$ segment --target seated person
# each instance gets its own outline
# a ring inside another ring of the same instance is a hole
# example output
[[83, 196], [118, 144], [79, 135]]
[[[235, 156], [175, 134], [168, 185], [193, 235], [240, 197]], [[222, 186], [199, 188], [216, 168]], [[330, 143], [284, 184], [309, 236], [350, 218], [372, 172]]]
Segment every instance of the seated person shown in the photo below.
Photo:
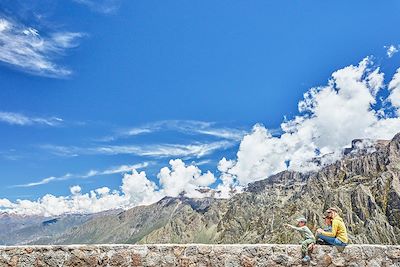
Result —
[[327, 211], [328, 216], [332, 219], [332, 228], [331, 232], [325, 231], [321, 228], [317, 229], [317, 238], [322, 240], [331, 245], [342, 247], [347, 246], [349, 240], [348, 239], [347, 230], [342, 218], [338, 215], [338, 210], [335, 208], [329, 208]]
[[[332, 230], [332, 220], [327, 214], [324, 218], [324, 223], [325, 225], [323, 229], [324, 232], [331, 232]], [[316, 240], [316, 244], [323, 245], [328, 245], [328, 243], [323, 240], [319, 238]]]
[[315, 238], [310, 229], [306, 226], [307, 220], [303, 217], [301, 217], [296, 220], [297, 222], [297, 227], [289, 224], [284, 224], [284, 225], [293, 229], [297, 231], [301, 234], [303, 239], [301, 243], [302, 247], [301, 251], [302, 253], [302, 261], [305, 262], [309, 262], [310, 260], [309, 252], [308, 247], [313, 244], [315, 243]]

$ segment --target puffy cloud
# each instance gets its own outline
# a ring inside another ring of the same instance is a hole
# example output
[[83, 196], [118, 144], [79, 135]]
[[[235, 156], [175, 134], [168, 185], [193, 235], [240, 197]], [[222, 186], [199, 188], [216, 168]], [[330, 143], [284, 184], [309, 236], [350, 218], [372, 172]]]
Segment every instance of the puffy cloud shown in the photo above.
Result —
[[57, 65], [53, 61], [56, 56], [64, 54], [65, 50], [78, 46], [77, 40], [83, 36], [81, 33], [71, 32], [56, 32], [44, 37], [37, 29], [23, 25], [10, 19], [4, 17], [0, 17], [0, 61], [36, 75], [56, 77], [61, 77], [70, 75], [71, 71], [64, 67]]
[[399, 46], [389, 45], [391, 46], [387, 46], [383, 47], [386, 48], [386, 54], [388, 58], [390, 58], [399, 51]]
[[[79, 186], [71, 187], [71, 196], [58, 196], [46, 195], [36, 201], [18, 200], [13, 203], [6, 199], [0, 199], [0, 209], [25, 214], [35, 214], [56, 215], [67, 212], [95, 212], [115, 208], [127, 208], [138, 205], [151, 203], [165, 196], [177, 196], [183, 192], [190, 197], [199, 197], [211, 195], [205, 190], [216, 185], [217, 197], [229, 197], [234, 192], [240, 192], [248, 183], [265, 178], [273, 174], [287, 169], [304, 172], [313, 171], [340, 158], [344, 148], [355, 138], [376, 139], [391, 139], [400, 129], [400, 118], [390, 111], [400, 107], [399, 98], [400, 70], [398, 70], [388, 85], [384, 84], [384, 75], [379, 68], [374, 66], [370, 58], [366, 58], [355, 66], [349, 66], [334, 72], [327, 85], [310, 89], [299, 103], [299, 115], [290, 120], [286, 120], [281, 124], [282, 134], [277, 136], [260, 124], [256, 124], [250, 133], [246, 134], [242, 139], [235, 159], [229, 160], [223, 157], [217, 166], [221, 176], [217, 178], [209, 171], [204, 173], [194, 164], [187, 165], [181, 159], [171, 160], [168, 167], [163, 167], [157, 175], [158, 181], [154, 182], [149, 179], [144, 171], [139, 172], [135, 169], [123, 176], [121, 188], [113, 191], [106, 187], [99, 188], [84, 194]], [[114, 153], [116, 148], [119, 152], [126, 151], [121, 147], [113, 147], [103, 153]], [[195, 150], [197, 154], [205, 154], [204, 150]], [[97, 175], [98, 171], [92, 171], [86, 175]], [[72, 149], [73, 154], [80, 151]], [[157, 151], [163, 151], [164, 147]], [[116, 170], [125, 168], [113, 168]]]
[[201, 187], [205, 187], [209, 186], [214, 183], [216, 179], [213, 174], [209, 171], [203, 174], [199, 168], [193, 165], [186, 166], [182, 160], [178, 159], [174, 160], [170, 160], [171, 168], [167, 167], [162, 168], [158, 174], [158, 178], [162, 187], [162, 194], [170, 196], [176, 196], [180, 193], [184, 191], [188, 197], [200, 197], [203, 195], [197, 190]]
[[70, 188], [71, 195], [67, 196], [56, 196], [49, 194], [47, 194], [35, 201], [18, 199], [15, 203], [13, 203], [6, 199], [0, 200], [0, 209], [3, 211], [24, 215], [33, 215], [54, 216], [66, 213], [93, 213], [116, 208], [123, 207], [128, 203], [126, 196], [121, 195], [117, 192], [112, 192], [107, 188], [103, 187], [89, 192], [90, 193], [82, 194], [80, 186], [74, 186]]
[[76, 195], [80, 193], [81, 191], [81, 187], [77, 185], [70, 187], [70, 191], [72, 195]]
[[148, 179], [144, 171], [140, 172], [133, 170], [131, 174], [124, 174], [121, 189], [124, 195], [129, 198], [130, 203], [139, 204], [148, 204], [158, 200], [161, 196], [160, 192], [156, 192], [157, 188], [156, 184]]
[[388, 99], [395, 108], [400, 109], [400, 68], [399, 68], [392, 79], [389, 84], [390, 95], [389, 95]]
[[170, 161], [171, 168], [166, 167], [161, 169], [158, 175], [160, 188], [152, 181], [147, 177], [144, 171], [138, 172], [135, 168], [131, 172], [123, 174], [122, 184], [119, 190], [115, 190], [111, 191], [109, 187], [103, 187], [92, 190], [88, 193], [82, 193], [82, 188], [78, 185], [70, 187], [71, 196], [56, 196], [48, 194], [35, 201], [27, 200], [18, 200], [14, 203], [6, 199], [0, 199], [0, 210], [19, 214], [53, 216], [68, 213], [91, 213], [118, 208], [122, 208], [126, 209], [134, 206], [153, 203], [165, 196], [170, 196], [175, 197], [184, 192], [187, 197], [203, 197], [205, 194], [200, 193], [198, 189], [205, 187], [207, 188], [215, 182], [215, 176], [210, 172], [202, 173], [200, 169], [193, 165], [186, 165], [182, 160], [178, 159]]
[[220, 182], [216, 189], [217, 193], [218, 191], [217, 197], [224, 198], [229, 198], [235, 193], [241, 192], [243, 188], [244, 187], [240, 185], [235, 176], [228, 172], [235, 164], [235, 161], [231, 160], [226, 160], [225, 156], [224, 158], [223, 158], [219, 161], [218, 166], [218, 170], [219, 170], [221, 174], [219, 178]]
[[7, 208], [14, 208], [15, 206], [16, 205], [7, 199], [0, 199], [0, 207]]
[[[323, 165], [338, 159], [342, 154], [343, 148], [356, 138], [391, 139], [400, 129], [400, 117], [391, 118], [382, 117], [372, 108], [377, 102], [378, 92], [384, 88], [383, 75], [379, 68], [374, 68], [370, 58], [365, 58], [356, 66], [349, 66], [333, 73], [328, 85], [311, 89], [304, 95], [304, 99], [299, 104], [299, 110], [300, 114], [293, 119], [282, 123], [283, 135], [274, 138], [269, 131], [261, 125], [255, 125], [252, 132], [244, 137], [240, 145], [236, 160], [229, 167], [220, 169], [224, 178], [232, 176], [231, 181], [237, 180], [241, 185], [268, 177], [272, 174], [288, 169], [306, 172], [318, 169], [320, 166], [314, 159], [319, 157]], [[395, 107], [399, 102], [398, 92], [399, 76], [398, 72], [388, 86], [391, 91], [389, 99]], [[222, 165], [226, 165], [227, 160], [223, 159]]]
[[100, 195], [105, 195], [109, 194], [110, 190], [108, 187], [103, 187], [96, 189], [95, 192]]

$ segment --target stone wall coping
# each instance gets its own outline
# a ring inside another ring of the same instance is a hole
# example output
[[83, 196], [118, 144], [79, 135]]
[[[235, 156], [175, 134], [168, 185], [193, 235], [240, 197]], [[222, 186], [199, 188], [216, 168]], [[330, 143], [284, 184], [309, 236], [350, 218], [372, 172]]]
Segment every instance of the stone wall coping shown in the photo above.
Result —
[[[191, 246], [202, 247], [298, 247], [302, 245], [298, 244], [238, 244], [202, 244], [196, 243], [178, 244], [170, 243], [168, 244], [81, 244], [59, 245], [14, 245], [12, 246], [0, 245], [0, 249], [9, 248], [55, 248], [62, 247], [71, 248], [94, 247], [124, 247], [128, 248], [147, 247], [187, 247]], [[371, 244], [352, 244], [345, 247], [348, 248], [361, 247], [380, 248], [400, 248], [400, 245]], [[324, 247], [334, 247], [332, 246], [321, 246]]]
[[[301, 246], [297, 244], [190, 244], [86, 244], [64, 245], [34, 245], [12, 246], [0, 246], [0, 266], [15, 267], [89, 267], [94, 266], [109, 267], [113, 266], [162, 267], [197, 267], [264, 267], [275, 266], [286, 267], [290, 266], [297, 267], [303, 266], [301, 251]], [[337, 266], [366, 267], [384, 266], [391, 267], [400, 267], [400, 245], [364, 244], [352, 244], [341, 250], [331, 246], [318, 245], [310, 254], [310, 266], [333, 267]]]

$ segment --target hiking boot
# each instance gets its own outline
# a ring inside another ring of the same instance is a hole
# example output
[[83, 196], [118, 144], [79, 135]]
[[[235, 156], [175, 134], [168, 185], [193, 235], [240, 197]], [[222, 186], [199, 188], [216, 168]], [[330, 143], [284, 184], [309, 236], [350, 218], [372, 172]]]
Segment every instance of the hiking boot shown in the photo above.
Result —
[[338, 251], [339, 253], [340, 251], [340, 253], [344, 251], [345, 247], [346, 246], [336, 246], [336, 247]]
[[310, 258], [307, 254], [302, 260], [302, 262], [307, 263], [310, 261]]

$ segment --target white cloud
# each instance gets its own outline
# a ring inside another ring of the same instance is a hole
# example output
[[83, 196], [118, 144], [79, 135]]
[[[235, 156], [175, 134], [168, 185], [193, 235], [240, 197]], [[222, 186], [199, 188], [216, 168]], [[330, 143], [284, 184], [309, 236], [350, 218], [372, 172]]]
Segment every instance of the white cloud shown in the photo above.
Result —
[[81, 178], [83, 179], [97, 176], [101, 176], [129, 172], [136, 169], [141, 169], [149, 166], [149, 162], [143, 162], [145, 163], [140, 163], [132, 165], [123, 165], [109, 168], [105, 170], [91, 170], [84, 174], [74, 174], [68, 173], [61, 176], [53, 176], [45, 178], [35, 182], [31, 182], [24, 184], [10, 186], [10, 188], [23, 187], [32, 187], [47, 184], [51, 182], [61, 181], [70, 179], [75, 178]]
[[111, 14], [115, 12], [119, 9], [120, 5], [120, 0], [72, 0], [75, 2], [84, 5], [88, 7], [93, 11], [105, 14]]
[[238, 130], [230, 129], [198, 129], [196, 132], [200, 134], [208, 135], [225, 139], [234, 140], [241, 140], [246, 133], [246, 132]]
[[154, 126], [166, 130], [172, 130], [177, 131], [188, 134], [198, 134], [207, 135], [211, 136], [230, 140], [234, 140], [239, 141], [246, 133], [246, 131], [240, 129], [223, 127], [219, 127], [215, 124], [217, 123], [201, 121], [185, 120], [168, 120], [166, 121], [162, 121], [154, 123]]
[[7, 160], [14, 161], [19, 160], [24, 157], [24, 156], [18, 153], [17, 150], [13, 149], [9, 149], [9, 150], [0, 151], [0, 158], [6, 159]]
[[225, 156], [224, 158], [223, 158], [219, 161], [218, 165], [218, 169], [221, 174], [219, 178], [220, 182], [216, 189], [218, 193], [217, 197], [224, 198], [229, 198], [235, 193], [241, 192], [243, 190], [243, 186], [241, 186], [235, 176], [229, 173], [228, 171], [235, 165], [235, 161], [231, 160], [226, 160]]
[[184, 145], [182, 144], [166, 144], [144, 145], [140, 146], [138, 145], [113, 145], [93, 147], [84, 148], [76, 147], [69, 147], [48, 145], [40, 146], [45, 149], [56, 155], [65, 156], [77, 156], [81, 154], [92, 155], [96, 155], [100, 154], [107, 155], [130, 154], [141, 156], [160, 158], [171, 157], [195, 157], [199, 158], [211, 154], [217, 150], [226, 149], [233, 146], [235, 143], [227, 140], [226, 141], [222, 141], [202, 143], [196, 143]]
[[186, 195], [192, 197], [202, 197], [203, 195], [197, 190], [202, 187], [206, 187], [214, 183], [216, 179], [213, 174], [209, 171], [203, 174], [199, 168], [193, 165], [186, 166], [182, 160], [178, 159], [176, 160], [170, 160], [171, 168], [167, 167], [162, 168], [157, 176], [159, 180], [162, 187], [161, 192], [165, 195], [172, 196], [176, 196], [183, 191], [186, 192]]
[[123, 195], [127, 196], [127, 197], [132, 205], [149, 204], [158, 200], [162, 198], [161, 192], [156, 192], [157, 188], [156, 184], [148, 179], [144, 171], [140, 172], [133, 170], [132, 173], [124, 175], [121, 188]]
[[7, 199], [0, 199], [0, 207], [3, 207], [3, 209], [6, 208], [4, 209], [14, 208], [15, 206], [16, 205]]
[[15, 185], [11, 187], [33, 187], [35, 186], [47, 184], [53, 181], [57, 180], [57, 177], [52, 176], [52, 177], [43, 178], [42, 180], [35, 182], [31, 182], [26, 184], [20, 185]]
[[7, 199], [0, 199], [0, 211], [28, 215], [36, 215], [53, 216], [68, 213], [93, 213], [111, 209], [122, 208], [126, 209], [134, 206], [153, 203], [165, 196], [177, 197], [183, 190], [188, 197], [201, 197], [205, 195], [196, 190], [203, 187], [209, 187], [215, 180], [214, 175], [210, 172], [202, 173], [200, 169], [193, 165], [185, 165], [182, 160], [179, 159], [170, 161], [171, 168], [166, 167], [160, 170], [159, 177], [160, 189], [155, 183], [148, 179], [144, 171], [138, 172], [135, 168], [129, 173], [123, 174], [122, 184], [119, 190], [112, 191], [107, 187], [103, 187], [92, 190], [88, 193], [82, 193], [82, 188], [78, 185], [70, 187], [70, 196], [56, 196], [48, 194], [35, 201], [25, 200], [19, 200], [12, 202]]
[[110, 193], [110, 189], [107, 187], [102, 187], [95, 190], [95, 192], [99, 195], [104, 196], [102, 195], [106, 195]]
[[77, 40], [83, 36], [81, 33], [71, 32], [56, 32], [46, 36], [42, 36], [39, 30], [21, 24], [8, 18], [0, 18], [0, 61], [1, 61], [17, 68], [31, 73], [37, 75], [53, 77], [63, 77], [71, 74], [70, 70], [54, 63], [54, 59], [58, 56], [64, 54], [66, 50], [78, 46]]
[[53, 154], [59, 156], [70, 157], [74, 157], [79, 156], [78, 151], [79, 153], [81, 149], [80, 149], [76, 147], [56, 146], [57, 145], [43, 145], [39, 147], [41, 148], [49, 151]]
[[217, 150], [226, 149], [234, 145], [232, 142], [224, 141], [218, 141], [220, 142], [201, 143], [197, 143], [185, 145], [177, 144], [171, 144], [155, 145], [147, 147], [140, 147], [133, 153], [141, 156], [160, 157], [195, 157], [199, 158], [210, 154]]
[[136, 127], [119, 131], [115, 136], [110, 136], [100, 139], [103, 141], [110, 141], [130, 136], [135, 136], [144, 134], [148, 134], [156, 132], [167, 131], [175, 131], [186, 134], [191, 135], [205, 135], [223, 139], [231, 140], [236, 141], [240, 141], [242, 137], [247, 133], [241, 129], [225, 127], [218, 127], [215, 122], [210, 122], [190, 120], [165, 120], [146, 124], [139, 127]]
[[64, 121], [60, 118], [56, 117], [43, 118], [37, 117], [29, 117], [25, 115], [19, 113], [7, 112], [1, 112], [0, 110], [0, 122], [4, 122], [13, 125], [25, 126], [30, 125], [38, 125], [55, 126], [59, 125]]
[[[67, 212], [95, 212], [113, 208], [127, 208], [137, 205], [153, 203], [164, 196], [176, 196], [183, 192], [190, 197], [201, 197], [212, 193], [199, 193], [217, 184], [217, 197], [230, 197], [234, 191], [240, 192], [248, 183], [265, 178], [273, 174], [287, 169], [305, 172], [316, 170], [325, 164], [331, 163], [340, 157], [344, 148], [350, 144], [353, 139], [359, 138], [372, 139], [390, 139], [400, 131], [400, 118], [390, 113], [392, 109], [399, 107], [398, 94], [400, 79], [399, 69], [388, 85], [384, 85], [384, 75], [379, 68], [374, 66], [370, 58], [366, 58], [356, 66], [349, 66], [334, 72], [327, 85], [310, 89], [299, 104], [299, 115], [290, 120], [286, 120], [281, 124], [282, 134], [277, 136], [260, 124], [256, 124], [250, 133], [243, 137], [235, 159], [222, 159], [218, 165], [218, 171], [222, 174], [217, 178], [209, 171], [203, 172], [194, 164], [187, 165], [179, 159], [169, 161], [170, 166], [162, 168], [157, 176], [158, 184], [148, 179], [145, 172], [132, 171], [124, 174], [120, 189], [112, 191], [105, 187], [99, 188], [83, 194], [80, 187], [72, 187], [70, 196], [56, 197], [49, 194], [35, 201], [19, 200], [13, 203], [6, 199], [0, 199], [0, 206], [3, 210], [26, 214], [49, 214], [54, 215]], [[198, 143], [197, 146], [189, 148], [177, 145], [156, 147], [136, 147], [110, 146], [89, 149], [90, 153], [135, 153], [143, 155], [163, 156], [174, 155], [204, 155], [221, 146], [206, 144], [206, 149]], [[388, 104], [376, 111], [374, 106], [379, 98], [389, 92], [389, 96], [381, 101]], [[79, 148], [73, 148], [70, 153], [82, 152]], [[98, 175], [98, 171], [92, 171], [85, 175]], [[380, 93], [384, 90], [385, 94]]]
[[399, 68], [392, 79], [389, 84], [390, 95], [389, 95], [388, 99], [395, 108], [399, 110], [397, 111], [400, 112], [400, 68]]
[[71, 187], [70, 186], [70, 191], [72, 195], [76, 195], [80, 193], [82, 189], [81, 188], [80, 186], [76, 185]]
[[392, 56], [397, 53], [398, 51], [399, 53], [399, 46], [389, 45], [391, 46], [384, 46], [385, 49], [386, 47], [386, 53], [388, 58], [394, 57]]
[[141, 163], [132, 165], [123, 165], [115, 167], [112, 167], [105, 170], [100, 171], [96, 170], [91, 170], [85, 174], [83, 175], [79, 175], [76, 177], [81, 178], [87, 178], [95, 176], [100, 176], [113, 174], [129, 172], [133, 170], [134, 169], [141, 169], [147, 167], [151, 163], [147, 162], [143, 162], [145, 163]]
[[132, 136], [148, 133], [152, 133], [153, 131], [152, 129], [148, 128], [133, 128], [129, 130], [126, 134], [127, 135]]
[[[269, 131], [261, 125], [255, 125], [252, 132], [244, 137], [240, 145], [236, 160], [229, 162], [230, 166], [221, 169], [223, 176], [230, 177], [231, 181], [237, 180], [241, 186], [251, 182], [265, 178], [273, 174], [287, 169], [301, 171], [311, 171], [320, 168], [313, 159], [320, 157], [322, 164], [331, 162], [339, 158], [344, 147], [350, 144], [352, 140], [357, 138], [390, 139], [400, 130], [400, 118], [381, 118], [372, 107], [376, 102], [378, 91], [384, 87], [383, 80], [383, 75], [378, 68], [374, 67], [370, 59], [366, 58], [357, 66], [349, 66], [333, 73], [328, 85], [310, 89], [304, 96], [304, 100], [299, 103], [299, 109], [300, 115], [289, 121], [284, 122], [281, 126], [283, 133], [280, 137], [273, 137]], [[397, 102], [397, 76], [391, 81], [391, 100], [394, 106]], [[227, 165], [226, 161], [220, 164]]]

